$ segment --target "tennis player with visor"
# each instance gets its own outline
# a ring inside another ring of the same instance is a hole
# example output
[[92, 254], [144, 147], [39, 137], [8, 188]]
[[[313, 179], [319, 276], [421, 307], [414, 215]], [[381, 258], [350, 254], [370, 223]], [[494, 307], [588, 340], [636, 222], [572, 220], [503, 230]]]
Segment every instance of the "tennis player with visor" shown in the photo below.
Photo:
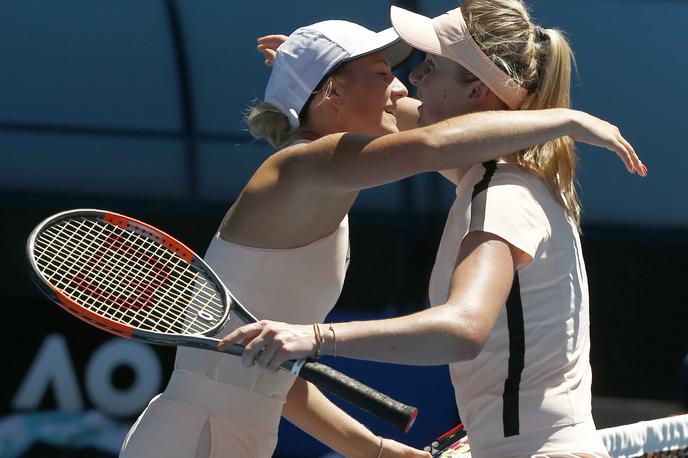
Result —
[[[530, 147], [519, 143], [524, 137], [516, 134], [506, 152], [495, 143], [490, 149], [494, 156], [467, 163], [435, 163], [431, 165], [457, 184], [457, 196], [448, 216], [429, 286], [432, 308], [404, 317], [376, 321], [326, 324], [295, 319], [263, 321], [233, 330], [222, 342], [246, 344], [242, 362], [252, 372], [259, 366], [271, 375], [284, 360], [326, 354], [371, 360], [418, 365], [449, 364], [459, 410], [468, 432], [473, 457], [607, 457], [591, 416], [591, 382], [588, 296], [586, 275], [579, 237], [580, 208], [574, 184], [576, 158], [572, 138], [555, 136]], [[379, 184], [392, 178], [387, 173], [405, 162], [406, 148], [397, 149], [398, 138], [424, 161], [439, 150], [410, 140], [422, 132], [433, 132], [432, 140], [450, 145], [457, 135], [456, 125], [470, 119], [472, 128], [501, 118], [494, 128], [512, 125], [508, 116], [535, 114], [537, 109], [557, 107], [568, 113], [572, 53], [561, 32], [536, 26], [520, 0], [466, 0], [462, 6], [432, 19], [392, 6], [392, 25], [404, 41], [428, 53], [425, 61], [410, 74], [422, 104], [418, 109], [420, 128], [363, 142], [358, 161], [372, 156], [380, 144], [390, 160], [388, 165], [359, 170], [344, 181], [355, 191], [373, 184], [364, 177], [374, 171]], [[327, 165], [344, 167], [347, 145], [356, 144], [358, 136], [337, 134], [307, 144], [308, 154], [322, 154], [331, 138], [334, 142], [325, 154]], [[599, 125], [587, 132], [601, 134], [588, 143], [633, 151], [614, 126]], [[279, 307], [287, 312], [305, 303], [283, 299]], [[288, 48], [289, 40], [277, 52], [273, 76]], [[630, 168], [644, 176], [648, 170], [639, 162]], [[350, 206], [337, 207], [343, 216]], [[333, 188], [344, 185], [333, 179]]]

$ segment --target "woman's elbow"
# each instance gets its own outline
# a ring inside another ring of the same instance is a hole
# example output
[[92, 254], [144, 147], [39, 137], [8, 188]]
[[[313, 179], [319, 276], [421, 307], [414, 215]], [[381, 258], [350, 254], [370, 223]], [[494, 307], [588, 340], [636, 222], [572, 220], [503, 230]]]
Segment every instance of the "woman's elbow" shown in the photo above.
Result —
[[454, 357], [454, 362], [467, 361], [475, 359], [482, 351], [487, 341], [487, 336], [469, 326], [457, 326], [454, 332], [454, 340], [455, 342], [453, 346], [456, 350]]
[[463, 358], [464, 361], [469, 361], [475, 359], [482, 351], [485, 345], [485, 341], [480, 339], [465, 339], [464, 344], [465, 350], [462, 352], [464, 353]]
[[465, 346], [466, 344], [465, 357], [465, 361], [470, 361], [478, 357], [478, 356], [483, 350], [485, 346], [485, 342], [481, 340], [467, 340]]

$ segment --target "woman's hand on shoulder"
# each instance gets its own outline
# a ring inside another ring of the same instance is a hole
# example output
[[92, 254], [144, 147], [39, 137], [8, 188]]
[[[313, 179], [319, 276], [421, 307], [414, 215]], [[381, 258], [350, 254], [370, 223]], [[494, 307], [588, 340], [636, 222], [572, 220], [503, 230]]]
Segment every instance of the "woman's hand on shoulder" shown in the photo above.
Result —
[[621, 158], [630, 173], [637, 173], [641, 176], [647, 176], [647, 168], [642, 162], [635, 151], [633, 147], [622, 135], [618, 127], [608, 122], [584, 112], [572, 110], [574, 117], [574, 130], [569, 136], [576, 141], [602, 147], [614, 152]]

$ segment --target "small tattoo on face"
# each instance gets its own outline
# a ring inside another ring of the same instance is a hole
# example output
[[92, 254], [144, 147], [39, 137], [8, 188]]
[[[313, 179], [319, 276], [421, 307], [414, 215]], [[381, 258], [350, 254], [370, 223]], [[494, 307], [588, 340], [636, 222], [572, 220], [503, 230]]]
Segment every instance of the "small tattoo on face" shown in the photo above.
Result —
[[443, 91], [443, 97], [445, 100], [448, 96], [447, 90], [445, 88]]

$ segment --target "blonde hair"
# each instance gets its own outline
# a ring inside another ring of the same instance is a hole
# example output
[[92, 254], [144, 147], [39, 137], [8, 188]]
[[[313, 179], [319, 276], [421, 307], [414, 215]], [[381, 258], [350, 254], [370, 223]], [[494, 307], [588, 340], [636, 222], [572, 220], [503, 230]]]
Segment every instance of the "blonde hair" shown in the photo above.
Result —
[[[278, 149], [287, 145], [297, 138], [303, 126], [307, 124], [307, 115], [313, 96], [311, 96], [302, 109], [300, 116], [300, 128], [293, 128], [290, 124], [287, 117], [274, 105], [264, 102], [260, 102], [247, 110], [245, 114], [244, 121], [247, 125], [250, 133], [256, 139], [265, 139], [269, 144]], [[316, 89], [313, 94], [323, 90], [324, 97], [329, 96], [334, 89], [335, 80], [343, 78], [346, 71], [347, 63], [340, 66], [324, 79], [322, 83]]]
[[292, 128], [286, 116], [277, 108], [271, 104], [264, 102], [260, 102], [247, 110], [244, 120], [248, 127], [250, 133], [256, 139], [266, 139], [274, 148], [280, 148], [289, 142], [296, 130]]
[[[529, 95], [520, 109], [570, 108], [570, 72], [575, 62], [569, 43], [560, 31], [555, 29], [543, 29], [533, 23], [526, 5], [520, 0], [465, 0], [461, 6], [462, 13], [473, 38], [489, 58], [519, 84], [528, 89]], [[581, 205], [576, 191], [575, 174], [577, 158], [573, 141], [567, 136], [520, 151], [506, 158], [545, 181], [553, 195], [565, 209], [569, 217], [580, 227]], [[461, 78], [464, 82], [471, 82], [471, 75], [464, 69]]]

